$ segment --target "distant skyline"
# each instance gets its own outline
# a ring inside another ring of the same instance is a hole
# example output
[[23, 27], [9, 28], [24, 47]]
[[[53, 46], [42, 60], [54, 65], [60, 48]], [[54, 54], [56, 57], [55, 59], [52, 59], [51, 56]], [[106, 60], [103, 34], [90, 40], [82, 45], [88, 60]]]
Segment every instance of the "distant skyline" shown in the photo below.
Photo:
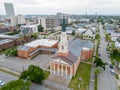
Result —
[[93, 14], [97, 13], [99, 15], [120, 15], [120, 1], [118, 0], [0, 0], [0, 14], [6, 14], [5, 10], [4, 3], [13, 3], [15, 12], [16, 15], [21, 14], [32, 14], [41, 15], [45, 15], [50, 14], [48, 15], [57, 14], [55, 13], [60, 12], [70, 14], [85, 14], [87, 12], [88, 16], [89, 14]]

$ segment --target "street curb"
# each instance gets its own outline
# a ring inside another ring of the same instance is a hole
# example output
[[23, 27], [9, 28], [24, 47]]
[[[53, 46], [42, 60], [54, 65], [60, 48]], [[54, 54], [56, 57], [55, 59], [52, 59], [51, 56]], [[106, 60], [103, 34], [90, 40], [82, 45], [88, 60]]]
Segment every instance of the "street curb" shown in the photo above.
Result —
[[0, 71], [4, 72], [17, 77], [19, 78], [20, 76], [20, 74], [12, 71], [4, 68], [0, 68]]

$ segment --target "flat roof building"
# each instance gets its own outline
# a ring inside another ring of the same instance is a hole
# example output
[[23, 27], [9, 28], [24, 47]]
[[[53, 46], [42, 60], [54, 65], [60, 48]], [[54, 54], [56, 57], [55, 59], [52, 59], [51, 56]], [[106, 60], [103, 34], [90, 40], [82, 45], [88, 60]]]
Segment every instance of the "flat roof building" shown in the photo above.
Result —
[[25, 46], [34, 47], [40, 46], [51, 47], [55, 44], [58, 43], [58, 40], [54, 40], [46, 39], [39, 39], [41, 40], [36, 40], [32, 42], [25, 44]]
[[0, 40], [0, 50], [9, 48], [15, 45], [15, 41], [11, 39], [2, 39], [4, 40]]
[[32, 42], [28, 43], [23, 46], [19, 46], [18, 49], [18, 56], [23, 58], [27, 58], [25, 59], [31, 58], [35, 55], [41, 52], [42, 51], [46, 51], [55, 53], [57, 49], [58, 41], [58, 40], [43, 39], [39, 39], [41, 40], [36, 40]]

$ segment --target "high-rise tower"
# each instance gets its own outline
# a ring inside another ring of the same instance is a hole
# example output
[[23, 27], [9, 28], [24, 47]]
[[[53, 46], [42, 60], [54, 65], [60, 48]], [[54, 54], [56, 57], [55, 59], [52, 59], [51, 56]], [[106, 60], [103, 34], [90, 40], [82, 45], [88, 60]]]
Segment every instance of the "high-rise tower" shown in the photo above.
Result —
[[9, 17], [7, 18], [14, 17], [15, 16], [13, 4], [11, 3], [4, 3], [5, 8], [7, 16]]

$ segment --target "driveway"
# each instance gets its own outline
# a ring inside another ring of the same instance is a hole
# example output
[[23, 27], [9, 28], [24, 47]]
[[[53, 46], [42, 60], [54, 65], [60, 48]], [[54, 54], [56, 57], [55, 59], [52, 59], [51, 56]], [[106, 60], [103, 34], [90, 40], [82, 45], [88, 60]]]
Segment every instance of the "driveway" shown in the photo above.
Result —
[[[106, 68], [106, 70], [102, 72], [98, 75], [98, 90], [118, 90], [118, 88], [116, 80], [114, 75], [111, 75], [109, 65], [107, 65]], [[100, 25], [100, 45], [99, 52], [101, 56], [101, 57], [103, 60], [103, 61], [108, 63], [111, 64], [110, 58], [107, 57], [107, 54], [106, 50], [107, 44], [105, 40], [105, 36], [102, 28], [102, 25]]]

